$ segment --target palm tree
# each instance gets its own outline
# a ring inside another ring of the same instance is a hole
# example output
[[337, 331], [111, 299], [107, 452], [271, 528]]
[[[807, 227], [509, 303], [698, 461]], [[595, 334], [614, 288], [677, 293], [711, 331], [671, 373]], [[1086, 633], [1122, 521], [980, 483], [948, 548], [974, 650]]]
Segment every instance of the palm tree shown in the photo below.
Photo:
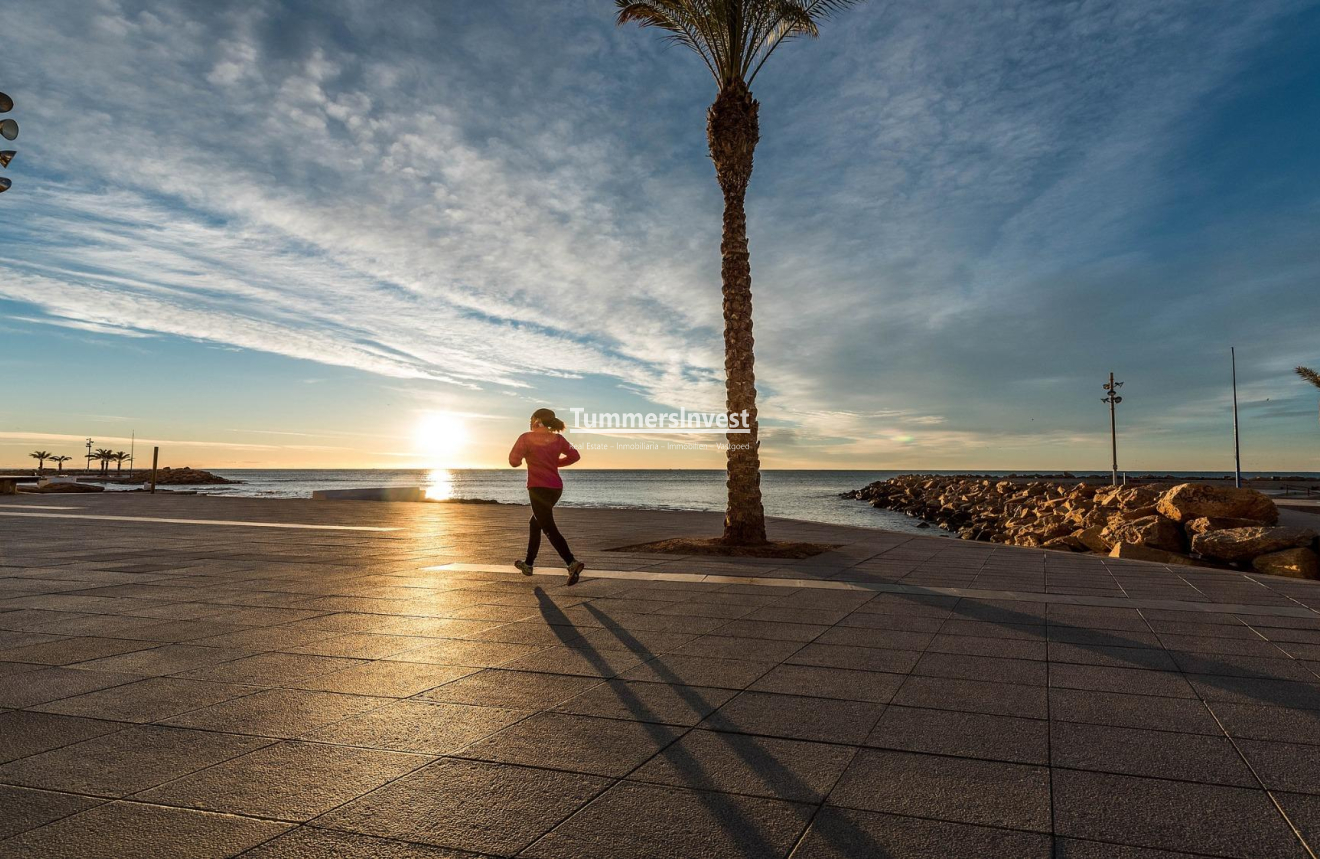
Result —
[[1300, 377], [1320, 389], [1320, 373], [1306, 367], [1300, 366], [1296, 368], [1296, 372]]
[[113, 454], [113, 459], [117, 464], [117, 473], [122, 473], [122, 467], [124, 463], [130, 459], [130, 453], [123, 451], [118, 451]]
[[770, 55], [783, 43], [799, 37], [817, 37], [819, 22], [862, 0], [616, 0], [618, 25], [633, 23], [666, 31], [669, 40], [696, 52], [717, 81], [718, 93], [707, 115], [708, 144], [724, 200], [722, 255], [722, 273], [727, 411], [732, 415], [747, 413], [749, 434], [728, 434], [727, 467], [728, 498], [723, 543], [750, 546], [766, 542], [759, 470], [759, 448], [753, 349], [751, 278], [744, 201], [753, 167], [753, 153], [759, 138], [758, 104], [749, 87]]
[[58, 455], [56, 456], [51, 456], [50, 459], [57, 463], [57, 473], [62, 473], [62, 464], [67, 461], [71, 461], [72, 457], [65, 455]]
[[38, 473], [40, 474], [44, 469], [44, 461], [52, 457], [52, 453], [42, 450], [31, 452], [30, 457], [39, 460], [39, 466]]
[[114, 453], [108, 449], [97, 449], [93, 454], [93, 458], [99, 460], [101, 464], [100, 471], [104, 474], [108, 472], [108, 468], [109, 462], [114, 458]]

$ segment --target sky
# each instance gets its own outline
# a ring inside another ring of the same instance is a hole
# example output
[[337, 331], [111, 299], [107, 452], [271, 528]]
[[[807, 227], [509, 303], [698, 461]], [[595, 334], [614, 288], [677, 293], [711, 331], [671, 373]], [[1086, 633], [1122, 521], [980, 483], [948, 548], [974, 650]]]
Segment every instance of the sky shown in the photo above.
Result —
[[[534, 408], [622, 412], [720, 409], [724, 397], [718, 246], [722, 203], [706, 149], [705, 116], [716, 85], [697, 57], [645, 30], [615, 27], [611, 0], [181, 0], [7, 0], [0, 80], [22, 128], [0, 206], [0, 465], [23, 465], [34, 448], [78, 456], [90, 436], [99, 448], [162, 447], [162, 463], [203, 467], [497, 467]], [[748, 201], [763, 464], [768, 468], [1107, 469], [1109, 461], [1108, 373], [1125, 383], [1118, 412], [1120, 467], [1126, 470], [1232, 470], [1230, 346], [1236, 348], [1244, 470], [1320, 471], [1319, 391], [1292, 374], [1296, 364], [1320, 367], [1320, 0], [871, 1], [825, 23], [819, 40], [784, 44], [754, 81], [762, 129]], [[594, 444], [581, 465], [614, 468], [719, 468], [724, 454], [656, 436], [657, 450], [621, 449], [621, 438], [569, 434]]]

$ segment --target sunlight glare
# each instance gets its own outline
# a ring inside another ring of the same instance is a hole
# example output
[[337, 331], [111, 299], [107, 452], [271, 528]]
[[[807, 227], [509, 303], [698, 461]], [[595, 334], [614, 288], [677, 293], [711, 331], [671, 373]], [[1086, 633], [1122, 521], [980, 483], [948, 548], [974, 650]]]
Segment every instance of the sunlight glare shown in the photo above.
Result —
[[455, 415], [437, 412], [424, 415], [417, 425], [414, 435], [414, 445], [416, 453], [424, 459], [426, 467], [435, 468], [453, 467], [459, 465], [458, 460], [467, 442], [467, 431], [464, 422]]
[[425, 495], [427, 500], [436, 501], [450, 500], [453, 496], [453, 482], [451, 473], [445, 469], [432, 469], [427, 476], [427, 482], [425, 486]]

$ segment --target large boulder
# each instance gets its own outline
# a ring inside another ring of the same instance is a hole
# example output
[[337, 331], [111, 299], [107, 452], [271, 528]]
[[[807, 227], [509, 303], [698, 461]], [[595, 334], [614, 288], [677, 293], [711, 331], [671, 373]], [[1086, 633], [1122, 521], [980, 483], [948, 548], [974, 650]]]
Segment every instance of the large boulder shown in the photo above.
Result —
[[1192, 539], [1192, 550], [1199, 554], [1227, 561], [1247, 561], [1259, 556], [1293, 548], [1308, 547], [1316, 538], [1316, 532], [1309, 529], [1285, 527], [1248, 527], [1205, 532]]
[[1278, 509], [1270, 498], [1254, 490], [1195, 483], [1186, 483], [1169, 489], [1158, 500], [1156, 506], [1160, 514], [1174, 521], [1184, 523], [1201, 517], [1250, 519], [1270, 524], [1278, 522]]
[[1114, 545], [1110, 553], [1110, 557], [1128, 560], [1136, 560], [1167, 564], [1194, 566], [1195, 562], [1188, 556], [1155, 548], [1120, 542]]
[[1151, 515], [1131, 521], [1117, 523], [1106, 528], [1102, 536], [1111, 546], [1117, 543], [1126, 543], [1180, 553], [1184, 548], [1183, 532], [1178, 524], [1159, 515]]
[[1078, 530], [1073, 532], [1073, 536], [1089, 550], [1098, 554], [1106, 554], [1110, 551], [1111, 543], [1104, 538], [1102, 528], [1097, 526]]
[[1308, 548], [1294, 548], [1258, 556], [1253, 561], [1253, 569], [1262, 573], [1307, 579], [1320, 579], [1320, 556]]
[[1249, 527], [1257, 527], [1271, 524], [1263, 521], [1237, 518], [1200, 517], [1186, 522], [1184, 526], [1189, 540], [1199, 534], [1206, 533], [1210, 531]]

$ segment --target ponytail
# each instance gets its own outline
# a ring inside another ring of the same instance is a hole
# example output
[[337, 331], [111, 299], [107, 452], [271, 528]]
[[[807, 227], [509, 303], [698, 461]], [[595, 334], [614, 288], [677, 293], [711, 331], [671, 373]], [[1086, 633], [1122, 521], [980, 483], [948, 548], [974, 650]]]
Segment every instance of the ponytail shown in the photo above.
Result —
[[545, 427], [553, 432], [561, 432], [565, 429], [565, 425], [563, 421], [557, 418], [552, 410], [545, 408], [536, 410], [531, 417]]

